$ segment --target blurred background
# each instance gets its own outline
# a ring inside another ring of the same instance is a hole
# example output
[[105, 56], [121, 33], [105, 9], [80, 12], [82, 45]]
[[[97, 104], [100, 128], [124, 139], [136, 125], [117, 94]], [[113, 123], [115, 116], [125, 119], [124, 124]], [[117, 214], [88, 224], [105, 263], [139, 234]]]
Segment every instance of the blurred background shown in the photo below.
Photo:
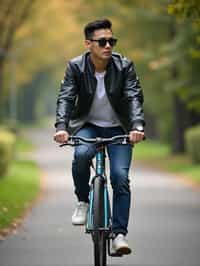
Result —
[[199, 1], [176, 0], [172, 1], [166, 0], [117, 0], [113, 1], [103, 0], [90, 1], [86, 0], [69, 1], [65, 0], [50, 0], [46, 1], [30, 0], [0, 0], [0, 119], [1, 131], [7, 129], [16, 133], [26, 125], [45, 125], [50, 128], [54, 128], [54, 123], [57, 93], [64, 73], [66, 62], [71, 58], [85, 51], [84, 44], [83, 28], [89, 21], [102, 17], [106, 17], [112, 20], [114, 34], [118, 39], [117, 51], [133, 60], [144, 91], [145, 99], [146, 134], [148, 139], [154, 141], [151, 151], [156, 147], [156, 143], [161, 143], [167, 145], [168, 154], [183, 154], [191, 158], [192, 163], [199, 164], [200, 158], [200, 71], [200, 5]]

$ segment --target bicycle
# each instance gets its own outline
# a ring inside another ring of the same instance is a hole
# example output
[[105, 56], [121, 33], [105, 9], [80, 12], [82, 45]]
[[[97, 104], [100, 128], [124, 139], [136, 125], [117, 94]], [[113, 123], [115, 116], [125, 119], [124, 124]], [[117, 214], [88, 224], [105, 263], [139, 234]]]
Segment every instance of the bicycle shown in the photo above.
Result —
[[95, 175], [91, 177], [89, 183], [90, 187], [89, 198], [89, 206], [88, 210], [86, 228], [85, 232], [92, 235], [92, 237], [94, 248], [94, 266], [107, 266], [107, 250], [109, 256], [121, 257], [123, 254], [113, 254], [111, 251], [110, 242], [113, 237], [112, 232], [112, 218], [110, 204], [105, 167], [105, 159], [106, 155], [105, 150], [106, 145], [111, 144], [120, 144], [125, 145], [129, 143], [129, 135], [119, 135], [111, 138], [97, 138], [89, 139], [81, 137], [74, 136], [70, 136], [69, 141], [66, 143], [60, 145], [60, 147], [67, 146], [74, 146], [81, 145], [84, 143], [91, 143], [96, 144], [96, 160]]

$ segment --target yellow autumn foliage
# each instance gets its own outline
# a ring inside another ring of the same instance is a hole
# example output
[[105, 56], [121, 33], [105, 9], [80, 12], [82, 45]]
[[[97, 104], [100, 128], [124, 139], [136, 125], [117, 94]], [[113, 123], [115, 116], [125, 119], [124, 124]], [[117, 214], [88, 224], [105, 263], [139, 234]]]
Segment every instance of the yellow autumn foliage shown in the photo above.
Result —
[[55, 77], [57, 72], [59, 72], [57, 65], [60, 64], [62, 71], [66, 60], [81, 52], [81, 46], [83, 49], [83, 38], [82, 27], [76, 19], [76, 15], [75, 14], [81, 11], [81, 1], [72, 2], [61, 0], [62, 1], [51, 0], [46, 1], [38, 1], [34, 8], [34, 12], [23, 26], [18, 30], [13, 47], [12, 52], [13, 57], [8, 58], [6, 70], [7, 76], [7, 82], [10, 82], [10, 75], [13, 75], [12, 62], [14, 56], [16, 58], [15, 63], [16, 61], [16, 83], [18, 88], [32, 79], [33, 75], [42, 69], [55, 66]]

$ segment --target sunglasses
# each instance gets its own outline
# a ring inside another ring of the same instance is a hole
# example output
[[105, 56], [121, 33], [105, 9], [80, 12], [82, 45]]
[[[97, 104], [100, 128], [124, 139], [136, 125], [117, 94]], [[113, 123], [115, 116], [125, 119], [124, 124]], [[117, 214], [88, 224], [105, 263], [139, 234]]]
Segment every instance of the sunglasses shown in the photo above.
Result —
[[102, 38], [98, 39], [90, 39], [90, 41], [95, 41], [99, 43], [97, 44], [101, 47], [105, 47], [107, 43], [108, 42], [111, 47], [114, 47], [116, 45], [117, 41], [117, 39], [113, 38], [105, 39], [107, 38]]

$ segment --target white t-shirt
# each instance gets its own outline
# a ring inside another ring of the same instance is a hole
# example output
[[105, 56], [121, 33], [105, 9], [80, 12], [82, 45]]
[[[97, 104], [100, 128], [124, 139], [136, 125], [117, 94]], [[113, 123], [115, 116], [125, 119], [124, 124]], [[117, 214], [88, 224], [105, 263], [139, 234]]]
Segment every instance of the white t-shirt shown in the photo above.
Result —
[[112, 107], [108, 99], [105, 89], [105, 85], [104, 81], [105, 71], [100, 73], [98, 72], [94, 73], [97, 80], [97, 86], [93, 101], [88, 117], [87, 122], [89, 122], [101, 127], [111, 127], [120, 126], [120, 122], [112, 108]]

